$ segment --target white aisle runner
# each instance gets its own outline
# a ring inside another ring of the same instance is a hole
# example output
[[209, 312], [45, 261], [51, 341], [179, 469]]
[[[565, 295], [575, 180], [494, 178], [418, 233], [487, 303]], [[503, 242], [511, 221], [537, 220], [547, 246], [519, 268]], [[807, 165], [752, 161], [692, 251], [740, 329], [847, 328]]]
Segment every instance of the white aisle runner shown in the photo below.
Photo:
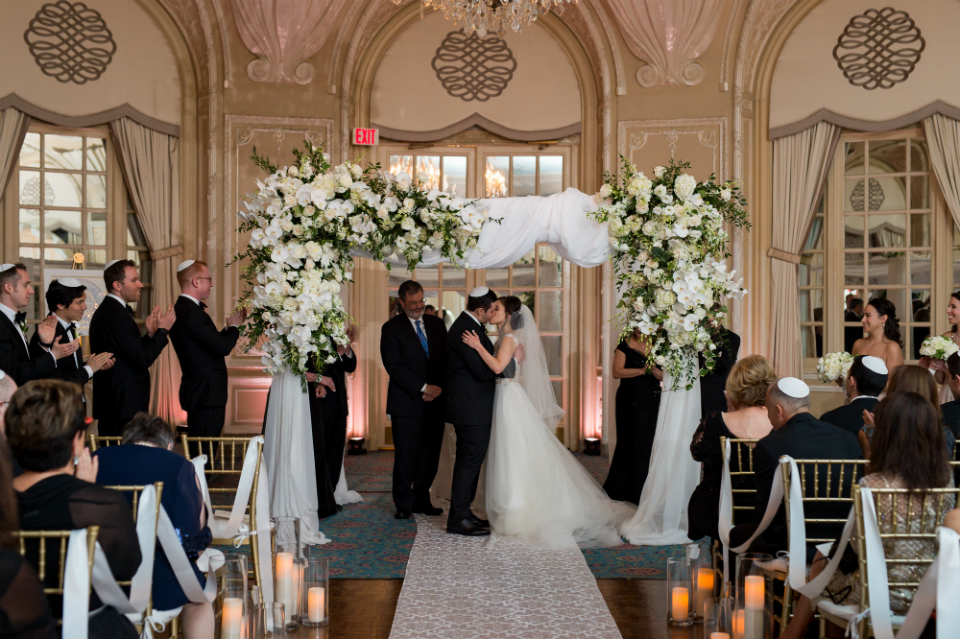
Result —
[[406, 570], [390, 637], [394, 639], [544, 639], [621, 639], [620, 634], [580, 550], [551, 550], [509, 538], [496, 536], [473, 538], [445, 533], [446, 517], [417, 516], [418, 531]]

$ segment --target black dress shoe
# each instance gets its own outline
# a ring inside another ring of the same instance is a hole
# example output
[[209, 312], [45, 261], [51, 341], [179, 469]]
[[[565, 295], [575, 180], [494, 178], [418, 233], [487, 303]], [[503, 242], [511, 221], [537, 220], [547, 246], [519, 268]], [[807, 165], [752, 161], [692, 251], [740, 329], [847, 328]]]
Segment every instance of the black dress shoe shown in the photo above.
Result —
[[455, 523], [448, 523], [447, 528], [448, 533], [464, 535], [465, 536], [486, 536], [490, 534], [490, 530], [479, 526], [470, 518], [465, 518], [460, 521]]
[[490, 524], [489, 520], [481, 519], [475, 515], [471, 515], [471, 519], [476, 525], [480, 527], [490, 529]]
[[408, 508], [402, 508], [397, 510], [394, 516], [396, 520], [397, 519], [403, 520], [410, 519], [412, 514], [412, 510]]
[[429, 505], [422, 508], [414, 508], [412, 511], [413, 513], [429, 515], [430, 516], [437, 516], [443, 514], [443, 509]]

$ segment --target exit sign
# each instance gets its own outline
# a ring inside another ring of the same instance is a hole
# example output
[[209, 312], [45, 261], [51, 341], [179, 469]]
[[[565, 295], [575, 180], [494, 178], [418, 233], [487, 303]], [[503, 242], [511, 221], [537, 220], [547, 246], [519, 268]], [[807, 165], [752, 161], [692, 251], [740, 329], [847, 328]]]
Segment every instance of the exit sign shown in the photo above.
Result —
[[353, 144], [360, 146], [373, 146], [378, 144], [379, 138], [379, 133], [378, 129], [372, 128], [353, 128]]

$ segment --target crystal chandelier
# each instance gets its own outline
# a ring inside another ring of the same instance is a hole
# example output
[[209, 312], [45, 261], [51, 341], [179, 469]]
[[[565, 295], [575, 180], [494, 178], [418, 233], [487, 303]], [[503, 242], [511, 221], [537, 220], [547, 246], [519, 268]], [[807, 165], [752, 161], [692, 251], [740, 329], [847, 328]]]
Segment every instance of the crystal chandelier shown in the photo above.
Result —
[[[579, 0], [420, 0], [421, 18], [427, 8], [441, 11], [446, 19], [464, 23], [464, 31], [469, 34], [475, 32], [481, 39], [489, 33], [502, 34], [505, 27], [509, 27], [519, 34], [522, 28], [535, 22], [539, 15], [548, 11], [553, 7], [561, 7], [565, 3], [575, 2]], [[396, 4], [400, 4], [404, 0], [392, 0]]]

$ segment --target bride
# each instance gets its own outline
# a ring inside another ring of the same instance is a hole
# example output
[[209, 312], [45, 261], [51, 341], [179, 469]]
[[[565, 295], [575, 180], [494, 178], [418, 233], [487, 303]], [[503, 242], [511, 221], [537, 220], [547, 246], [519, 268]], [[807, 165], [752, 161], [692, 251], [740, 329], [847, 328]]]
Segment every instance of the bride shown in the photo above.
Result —
[[521, 343], [527, 354], [514, 379], [497, 379], [490, 443], [486, 461], [486, 510], [493, 530], [499, 534], [514, 536], [553, 547], [622, 545], [619, 528], [636, 511], [631, 505], [609, 499], [601, 487], [556, 437], [555, 428], [564, 412], [556, 403], [538, 330], [531, 312], [515, 295], [498, 299], [491, 308], [490, 322], [498, 326], [497, 355], [491, 355], [483, 347], [475, 332], [464, 333], [464, 341], [478, 352], [491, 370], [499, 374], [510, 361]]

